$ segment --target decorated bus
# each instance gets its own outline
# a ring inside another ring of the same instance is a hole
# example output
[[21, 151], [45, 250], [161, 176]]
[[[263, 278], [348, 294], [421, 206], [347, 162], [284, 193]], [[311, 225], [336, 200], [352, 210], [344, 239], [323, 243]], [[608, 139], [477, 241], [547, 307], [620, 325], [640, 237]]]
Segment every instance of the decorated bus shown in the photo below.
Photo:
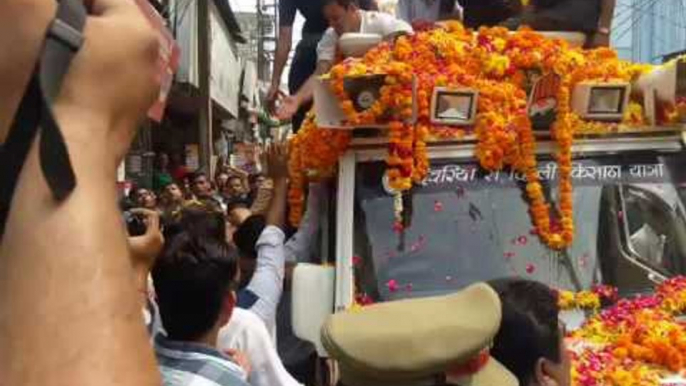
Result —
[[451, 293], [475, 282], [515, 275], [540, 281], [558, 289], [575, 353], [573, 380], [577, 386], [683, 384], [686, 367], [686, 327], [681, 319], [686, 305], [686, 225], [686, 159], [683, 130], [686, 119], [686, 61], [679, 59], [658, 67], [621, 61], [611, 49], [583, 50], [576, 34], [551, 33], [547, 35], [524, 29], [513, 33], [499, 27], [470, 31], [452, 21], [433, 29], [367, 48], [365, 36], [343, 35], [340, 50], [353, 55], [336, 66], [317, 83], [314, 108], [293, 140], [291, 159], [290, 221], [297, 226], [305, 208], [308, 182], [324, 179], [335, 180], [323, 219], [322, 266], [299, 265], [294, 278], [293, 319], [296, 334], [316, 344], [321, 355], [327, 356], [319, 341], [319, 328], [330, 313], [372, 303]]

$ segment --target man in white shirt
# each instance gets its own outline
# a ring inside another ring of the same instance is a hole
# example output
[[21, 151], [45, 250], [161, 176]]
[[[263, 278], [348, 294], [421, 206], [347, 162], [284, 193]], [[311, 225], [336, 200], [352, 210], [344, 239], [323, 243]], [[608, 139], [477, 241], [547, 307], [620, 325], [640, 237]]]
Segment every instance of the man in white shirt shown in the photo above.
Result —
[[396, 13], [397, 17], [409, 23], [424, 22], [432, 23], [442, 20], [454, 19], [461, 20], [462, 16], [462, 8], [456, 0], [399, 0], [396, 6]]
[[282, 229], [284, 228], [288, 185], [287, 179], [288, 173], [288, 144], [276, 144], [267, 150], [268, 175], [274, 182], [274, 191], [266, 217], [260, 216], [251, 216], [237, 229], [233, 236], [233, 240], [241, 255], [240, 264], [241, 276], [240, 291], [238, 292], [237, 307], [250, 310], [260, 317], [265, 323], [271, 334], [275, 339], [276, 312], [282, 293], [285, 270], [285, 235]]
[[263, 321], [254, 313], [250, 311], [236, 308], [228, 324], [220, 330], [217, 343], [218, 349], [222, 352], [237, 350], [246, 354], [251, 363], [252, 369], [248, 376], [248, 383], [252, 386], [303, 386], [292, 377], [285, 368], [280, 358]]
[[[245, 312], [235, 313], [229, 325], [220, 332], [219, 345], [222, 349], [236, 349], [246, 353], [253, 367], [249, 382], [253, 386], [294, 386], [307, 381], [298, 373], [292, 373], [292, 368], [299, 369], [301, 364], [310, 358], [315, 349], [294, 336], [290, 322], [290, 290], [284, 287], [284, 265], [293, 266], [299, 262], [308, 261], [319, 229], [320, 205], [324, 198], [325, 188], [318, 184], [311, 184], [305, 216], [296, 234], [284, 244], [281, 230], [274, 226], [268, 226], [263, 216], [250, 216], [239, 226], [234, 236], [234, 240], [245, 261], [243, 276], [247, 286], [239, 292], [238, 307], [249, 311], [246, 317]], [[277, 346], [274, 337], [277, 324], [279, 329]], [[253, 274], [252, 267], [246, 267], [251, 260], [256, 264]], [[275, 195], [285, 194], [275, 190]], [[255, 320], [260, 323], [251, 323]]]
[[392, 39], [400, 35], [412, 33], [414, 29], [406, 22], [387, 14], [373, 11], [364, 11], [359, 9], [355, 0], [325, 0], [323, 12], [330, 26], [319, 43], [317, 50], [317, 67], [315, 73], [298, 91], [295, 95], [284, 98], [277, 114], [279, 119], [286, 120], [291, 118], [297, 111], [300, 106], [310, 101], [313, 96], [314, 83], [317, 77], [327, 73], [332, 67], [336, 60], [338, 41], [343, 34], [355, 32], [380, 35], [385, 39]]

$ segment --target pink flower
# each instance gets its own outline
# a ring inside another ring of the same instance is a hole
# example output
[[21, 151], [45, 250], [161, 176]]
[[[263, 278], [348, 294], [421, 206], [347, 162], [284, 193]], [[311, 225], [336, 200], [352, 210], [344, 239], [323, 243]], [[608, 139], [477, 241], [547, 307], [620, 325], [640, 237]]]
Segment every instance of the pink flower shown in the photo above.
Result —
[[390, 292], [397, 292], [399, 288], [399, 286], [396, 280], [394, 279], [390, 279], [386, 284], [387, 287]]

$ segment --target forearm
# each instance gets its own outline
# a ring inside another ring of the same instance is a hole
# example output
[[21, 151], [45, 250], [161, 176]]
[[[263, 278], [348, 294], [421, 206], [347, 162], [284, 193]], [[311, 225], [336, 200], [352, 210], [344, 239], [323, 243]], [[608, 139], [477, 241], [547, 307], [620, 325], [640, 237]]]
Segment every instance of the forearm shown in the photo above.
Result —
[[256, 248], [258, 252], [257, 265], [254, 273], [247, 287], [252, 292], [259, 297], [258, 302], [251, 308], [269, 324], [273, 323], [276, 313], [277, 307], [281, 297], [285, 272], [284, 249], [284, 243], [285, 235], [280, 229], [272, 227], [266, 227], [256, 244]]
[[599, 28], [604, 28], [611, 29], [614, 15], [614, 12], [616, 4], [616, 0], [601, 0], [601, 6], [598, 25]]
[[267, 225], [272, 225], [281, 228], [283, 228], [285, 220], [285, 215], [287, 203], [287, 191], [288, 187], [286, 178], [276, 178], [274, 181], [274, 188], [271, 201], [266, 218]]
[[297, 101], [299, 106], [302, 106], [311, 101], [313, 98], [315, 84], [317, 80], [318, 74], [314, 74], [304, 83], [295, 95]]
[[[283, 73], [283, 71], [288, 61], [288, 57], [292, 47], [292, 40], [291, 36], [285, 36], [286, 32], [281, 32], [279, 35], [279, 40], [277, 43], [277, 48], [274, 61], [273, 70], [272, 85], [277, 87], [281, 84], [281, 80]], [[288, 35], [292, 34], [290, 28], [287, 33]]]
[[[143, 324], [124, 232], [116, 205], [115, 175], [115, 160], [95, 151], [105, 147], [89, 146], [88, 141], [68, 141], [78, 185], [66, 201], [56, 206], [46, 185], [40, 169], [36, 143], [32, 149], [17, 186], [4, 238], [0, 248], [0, 303], [3, 311], [0, 317], [0, 355], [3, 359], [3, 381], [9, 385], [66, 385], [81, 384], [118, 385], [122, 384], [159, 385], [159, 378]], [[59, 120], [63, 127], [81, 125], [88, 121], [90, 127], [76, 131], [88, 133], [107, 132], [94, 128], [96, 121], [81, 118]], [[109, 164], [103, 162], [104, 158], [112, 159]]]
[[267, 211], [270, 204], [271, 198], [273, 194], [273, 189], [263, 186], [258, 188], [257, 195], [250, 209], [253, 214], [259, 214], [259, 215], [263, 214]]
[[148, 297], [148, 278], [150, 274], [150, 269], [142, 264], [137, 264], [139, 265], [134, 265], [134, 274], [135, 286], [137, 293], [137, 298], [141, 307], [145, 307]]

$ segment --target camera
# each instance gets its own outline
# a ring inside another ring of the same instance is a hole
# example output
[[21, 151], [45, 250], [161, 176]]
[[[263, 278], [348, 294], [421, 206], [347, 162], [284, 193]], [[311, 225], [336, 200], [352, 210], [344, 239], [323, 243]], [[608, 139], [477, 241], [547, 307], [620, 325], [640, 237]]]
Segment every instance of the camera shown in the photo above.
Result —
[[124, 211], [123, 214], [124, 219], [129, 236], [140, 236], [145, 234], [147, 228], [143, 215], [135, 214], [129, 211]]

